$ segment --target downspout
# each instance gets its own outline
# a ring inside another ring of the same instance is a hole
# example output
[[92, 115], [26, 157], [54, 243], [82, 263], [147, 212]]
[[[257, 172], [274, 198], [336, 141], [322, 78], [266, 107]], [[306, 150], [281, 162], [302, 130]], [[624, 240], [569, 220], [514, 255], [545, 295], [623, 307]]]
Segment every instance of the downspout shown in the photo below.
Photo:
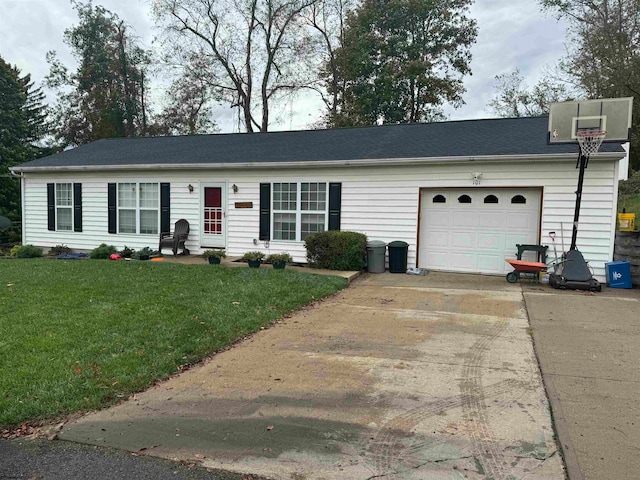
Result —
[[[613, 215], [612, 214], [613, 219], [611, 227], [611, 244], [609, 250], [609, 261], [614, 261], [615, 249], [616, 234], [617, 228], [617, 220], [619, 187], [620, 177], [624, 176], [624, 172], [621, 173], [621, 164], [623, 164], [624, 160], [620, 160], [614, 163], [614, 188], [612, 205]], [[628, 169], [628, 162], [627, 167]]]

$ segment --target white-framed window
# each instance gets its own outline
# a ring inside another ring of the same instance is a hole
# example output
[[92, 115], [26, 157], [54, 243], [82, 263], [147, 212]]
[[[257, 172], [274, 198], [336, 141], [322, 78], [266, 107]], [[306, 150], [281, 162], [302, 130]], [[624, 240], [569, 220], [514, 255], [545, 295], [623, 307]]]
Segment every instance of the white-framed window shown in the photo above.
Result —
[[160, 203], [160, 191], [158, 183], [136, 182], [117, 183], [117, 215], [118, 233], [125, 234], [141, 234], [156, 235], [159, 233]]
[[55, 208], [56, 230], [61, 231], [73, 231], [73, 183], [55, 183]]
[[309, 234], [326, 230], [328, 223], [328, 182], [300, 182], [298, 183], [272, 183], [272, 240], [303, 241]]

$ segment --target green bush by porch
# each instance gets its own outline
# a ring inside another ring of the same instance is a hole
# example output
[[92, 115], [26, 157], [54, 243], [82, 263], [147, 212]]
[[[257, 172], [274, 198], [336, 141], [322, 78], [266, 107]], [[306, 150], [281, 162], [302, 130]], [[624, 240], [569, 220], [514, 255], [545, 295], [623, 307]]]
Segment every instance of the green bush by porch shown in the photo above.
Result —
[[367, 237], [363, 234], [355, 232], [341, 231], [324, 231], [308, 235], [305, 240], [305, 246], [307, 250], [307, 260], [312, 267], [335, 270], [352, 271], [358, 271], [365, 267], [365, 261]]

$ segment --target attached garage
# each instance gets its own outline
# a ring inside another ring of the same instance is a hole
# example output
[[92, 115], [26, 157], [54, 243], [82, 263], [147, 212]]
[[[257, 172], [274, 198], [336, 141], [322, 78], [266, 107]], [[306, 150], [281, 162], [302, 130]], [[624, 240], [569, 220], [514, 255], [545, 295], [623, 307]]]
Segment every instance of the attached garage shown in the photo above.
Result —
[[453, 189], [425, 189], [421, 190], [418, 265], [424, 268], [458, 272], [474, 272], [496, 274], [506, 273], [508, 266], [504, 260], [508, 257], [514, 257], [516, 244], [538, 244], [540, 236], [541, 188], [497, 188]]

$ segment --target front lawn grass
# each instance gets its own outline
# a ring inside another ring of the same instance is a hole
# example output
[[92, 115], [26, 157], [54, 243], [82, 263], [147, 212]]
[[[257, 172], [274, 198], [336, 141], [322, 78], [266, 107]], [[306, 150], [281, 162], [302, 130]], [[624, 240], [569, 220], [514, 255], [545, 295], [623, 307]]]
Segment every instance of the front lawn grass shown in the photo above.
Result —
[[80, 411], [100, 408], [169, 376], [183, 366], [195, 363], [221, 348], [298, 308], [345, 287], [347, 281], [339, 277], [312, 275], [286, 270], [235, 268], [148, 262], [74, 261], [29, 259], [25, 260], [0, 260], [0, 425], [5, 427]]

